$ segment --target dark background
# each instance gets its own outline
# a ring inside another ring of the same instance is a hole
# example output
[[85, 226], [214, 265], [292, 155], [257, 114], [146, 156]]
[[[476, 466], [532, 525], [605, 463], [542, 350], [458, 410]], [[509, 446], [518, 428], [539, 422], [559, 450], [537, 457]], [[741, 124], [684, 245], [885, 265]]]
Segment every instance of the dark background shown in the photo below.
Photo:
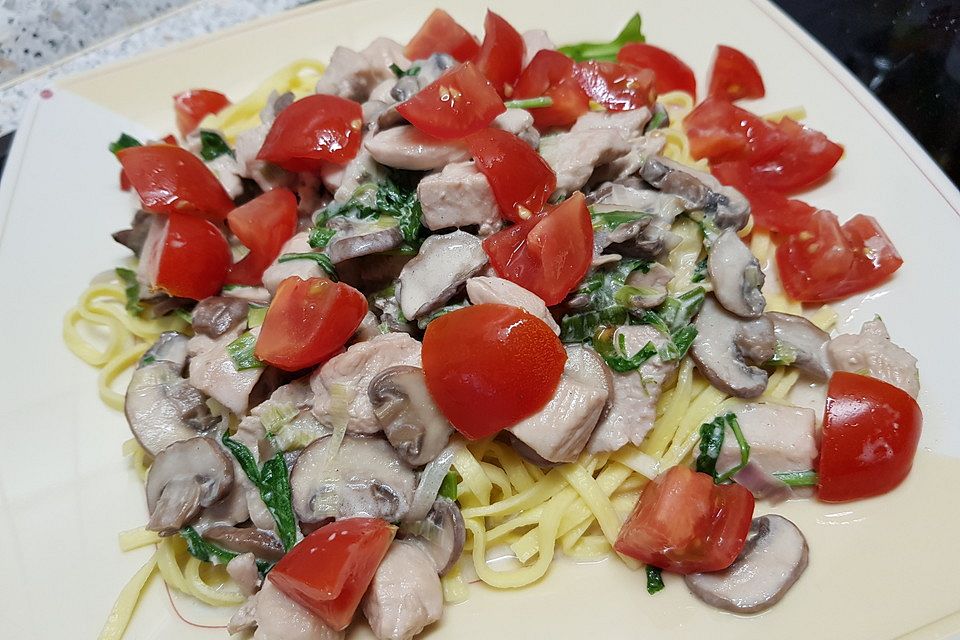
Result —
[[[773, 0], [824, 45], [888, 106], [955, 183], [960, 187], [960, 0]], [[12, 137], [0, 138], [0, 173]]]

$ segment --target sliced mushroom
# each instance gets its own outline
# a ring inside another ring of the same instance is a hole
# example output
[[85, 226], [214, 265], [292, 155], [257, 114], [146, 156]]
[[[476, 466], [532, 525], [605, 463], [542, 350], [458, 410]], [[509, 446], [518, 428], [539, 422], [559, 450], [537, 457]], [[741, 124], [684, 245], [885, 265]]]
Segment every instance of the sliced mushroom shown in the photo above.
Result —
[[284, 554], [284, 549], [279, 539], [273, 533], [252, 527], [214, 526], [204, 532], [203, 538], [228, 550], [240, 553], [253, 553], [256, 557], [271, 561], [278, 561]]
[[488, 262], [480, 238], [460, 230], [447, 234], [431, 236], [424, 241], [417, 256], [405, 265], [399, 276], [397, 297], [404, 316], [411, 320], [424, 316], [440, 307], [451, 298], [466, 280], [480, 271]]
[[157, 455], [170, 444], [206, 433], [215, 427], [218, 421], [209, 411], [202, 393], [192, 386], [181, 376], [186, 361], [188, 339], [185, 335], [173, 332], [165, 332], [145, 354], [133, 374], [125, 398], [125, 412], [131, 431], [140, 444], [152, 455]]
[[227, 494], [235, 481], [232, 461], [213, 439], [204, 437], [195, 437], [171, 444], [157, 455], [150, 469], [146, 484], [146, 495], [150, 517], [146, 528], [168, 536], [174, 534], [197, 515], [202, 507], [209, 507]]
[[729, 568], [720, 572], [692, 574], [685, 576], [685, 582], [692, 593], [709, 605], [735, 613], [745, 614], [756, 613], [767, 609], [779, 601], [802, 574], [808, 563], [808, 546], [802, 533], [791, 521], [778, 515], [766, 515], [754, 519], [745, 545], [739, 556]]
[[459, 508], [456, 503], [448, 498], [439, 497], [419, 528], [419, 534], [405, 539], [417, 545], [433, 559], [438, 575], [445, 575], [459, 559], [462, 553], [465, 541], [465, 524]]
[[750, 212], [750, 205], [746, 198], [732, 187], [723, 186], [710, 174], [697, 171], [661, 156], [651, 156], [645, 162], [639, 174], [648, 183], [659, 190], [679, 196], [684, 202], [687, 211], [700, 210], [712, 217], [719, 228], [739, 230], [746, 225]]
[[673, 272], [662, 264], [654, 262], [648, 266], [647, 270], [638, 269], [630, 273], [625, 280], [625, 284], [637, 289], [638, 293], [629, 297], [628, 302], [628, 308], [635, 310], [643, 310], [657, 307], [665, 301], [667, 296], [667, 285], [674, 276]]
[[765, 300], [761, 290], [765, 277], [758, 260], [746, 245], [733, 230], [726, 229], [714, 242], [709, 254], [707, 263], [708, 273], [713, 286], [715, 296], [722, 306], [732, 313], [745, 318], [754, 318], [762, 315], [765, 305]]
[[331, 240], [324, 251], [331, 261], [335, 264], [354, 258], [387, 251], [397, 247], [402, 243], [403, 238], [399, 228], [395, 225], [385, 227], [378, 222], [357, 221], [344, 218], [334, 218], [329, 224], [339, 230]]
[[416, 482], [412, 470], [403, 463], [393, 448], [385, 439], [354, 436], [347, 434], [335, 454], [330, 451], [331, 436], [321, 437], [303, 450], [292, 469], [290, 478], [293, 508], [299, 519], [306, 523], [316, 523], [330, 517], [339, 518], [357, 516], [379, 517], [392, 522], [399, 521], [410, 507]]
[[795, 358], [792, 365], [818, 380], [827, 380], [831, 375], [833, 370], [827, 354], [827, 346], [830, 341], [830, 336], [803, 316], [776, 312], [770, 312], [765, 315], [772, 321], [775, 334], [778, 342], [790, 351], [791, 355]]
[[193, 310], [192, 317], [192, 326], [195, 333], [199, 333], [212, 338], [217, 338], [225, 334], [246, 320], [249, 310], [249, 306], [247, 302], [238, 298], [223, 296], [213, 296], [200, 301]]
[[446, 445], [452, 432], [452, 427], [433, 401], [427, 389], [422, 369], [414, 366], [401, 365], [388, 368], [376, 375], [370, 382], [368, 393], [374, 412], [387, 438], [402, 459], [413, 467], [420, 466], [434, 459]]
[[137, 211], [131, 223], [131, 228], [118, 231], [112, 234], [112, 238], [120, 244], [129, 248], [139, 258], [151, 226], [153, 215], [142, 211]]
[[768, 373], [754, 364], [762, 364], [773, 356], [776, 340], [771, 320], [764, 316], [749, 320], [741, 319], [725, 311], [713, 298], [708, 296], [696, 319], [695, 326], [698, 332], [690, 351], [699, 371], [717, 388], [732, 395], [743, 398], [759, 397], [766, 389]]

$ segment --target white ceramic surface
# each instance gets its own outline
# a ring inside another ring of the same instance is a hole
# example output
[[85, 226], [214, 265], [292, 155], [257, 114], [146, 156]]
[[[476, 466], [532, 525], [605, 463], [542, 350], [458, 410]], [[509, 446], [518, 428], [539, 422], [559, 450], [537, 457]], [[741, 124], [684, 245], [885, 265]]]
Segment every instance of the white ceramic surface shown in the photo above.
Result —
[[[896, 340], [918, 356], [922, 372], [925, 425], [921, 456], [908, 483], [889, 496], [847, 505], [789, 504], [778, 509], [799, 523], [811, 539], [811, 566], [787, 599], [765, 615], [742, 619], [710, 610], [691, 598], [680, 581], [668, 578], [666, 590], [652, 599], [644, 591], [642, 578], [609, 561], [585, 566], [561, 561], [538, 586], [499, 594], [474, 586], [469, 602], [448, 608], [444, 622], [426, 638], [714, 637], [841, 638], [944, 637], [960, 628], [960, 558], [954, 550], [960, 527], [950, 474], [960, 471], [960, 439], [953, 412], [955, 367], [960, 355], [954, 334], [960, 303], [951, 283], [960, 266], [954, 246], [960, 227], [960, 195], [903, 129], [832, 58], [773, 7], [750, 0], [703, 3], [690, 0], [593, 3], [542, 1], [489, 3], [520, 29], [546, 27], [558, 42], [610, 38], [634, 10], [641, 10], [648, 39], [676, 52], [695, 68], [702, 84], [715, 43], [738, 46], [760, 63], [769, 97], [749, 106], [760, 113], [803, 103], [811, 125], [846, 145], [846, 153], [831, 179], [804, 198], [847, 217], [863, 211], [879, 218], [907, 262], [888, 286], [840, 305], [842, 329], [852, 329], [879, 312]], [[326, 58], [337, 43], [360, 47], [379, 34], [408, 39], [435, 2], [428, 0], [399, 3], [377, 0], [350, 3], [330, 1], [71, 80], [27, 112], [0, 190], [0, 331], [4, 367], [0, 396], [0, 638], [94, 638], [120, 588], [149, 555], [149, 550], [120, 554], [115, 533], [142, 524], [145, 514], [141, 488], [119, 451], [128, 436], [123, 417], [100, 404], [95, 391], [96, 372], [72, 356], [60, 340], [62, 316], [93, 275], [115, 265], [127, 252], [108, 237], [130, 217], [130, 200], [117, 189], [117, 165], [105, 147], [121, 130], [141, 135], [172, 128], [171, 93], [200, 85], [239, 96], [291, 59], [307, 56]], [[127, 638], [225, 638], [225, 631], [188, 627], [174, 616], [165, 591], [155, 579], [142, 601]], [[469, 28], [481, 30], [482, 6], [462, 0], [443, 5]], [[188, 608], [191, 619], [217, 625], [227, 614]]]

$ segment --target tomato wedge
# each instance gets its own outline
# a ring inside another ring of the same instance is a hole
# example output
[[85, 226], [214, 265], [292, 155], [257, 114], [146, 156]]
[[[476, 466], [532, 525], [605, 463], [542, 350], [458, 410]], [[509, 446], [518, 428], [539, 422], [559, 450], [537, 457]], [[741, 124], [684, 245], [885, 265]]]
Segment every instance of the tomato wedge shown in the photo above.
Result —
[[683, 127], [689, 138], [691, 153], [697, 159], [707, 158], [712, 163], [728, 160], [741, 160], [762, 161], [774, 156], [787, 146], [789, 136], [773, 124], [750, 112], [721, 99], [707, 98], [683, 119]]
[[523, 65], [525, 47], [522, 37], [507, 21], [497, 14], [488, 9], [484, 25], [484, 38], [478, 54], [473, 60], [479, 70], [491, 83], [501, 98], [509, 97], [513, 92], [513, 87], [520, 75]]
[[750, 168], [751, 175], [749, 179], [751, 183], [786, 193], [791, 193], [806, 187], [824, 178], [839, 160], [843, 153], [843, 148], [830, 140], [821, 132], [802, 126], [789, 118], [783, 118], [777, 125], [777, 129], [787, 137], [787, 144], [773, 157], [763, 162], [754, 162]]
[[306, 537], [281, 558], [268, 575], [268, 579], [284, 594], [316, 615], [335, 631], [342, 631], [348, 627], [380, 563], [387, 552], [397, 529], [382, 519], [356, 517], [339, 520], [319, 528]]
[[800, 200], [789, 198], [773, 190], [739, 186], [726, 181], [718, 173], [713, 174], [724, 184], [731, 184], [747, 197], [751, 205], [751, 212], [755, 225], [775, 232], [788, 234], [799, 233], [810, 223], [810, 219], [816, 208]]
[[547, 200], [556, 188], [556, 175], [544, 159], [525, 142], [511, 133], [497, 129], [489, 128], [467, 137], [467, 143], [477, 168], [488, 180], [503, 216], [514, 222], [521, 222], [540, 212]]
[[636, 507], [623, 526], [614, 547], [617, 551], [649, 565], [680, 574], [718, 571], [729, 567], [743, 548], [753, 515], [755, 500], [750, 491], [737, 484], [717, 485], [711, 476], [676, 465], [658, 476], [645, 487]]
[[317, 171], [324, 163], [344, 164], [355, 157], [361, 145], [362, 111], [358, 103], [333, 95], [317, 94], [300, 99], [281, 111], [274, 121], [256, 158], [281, 166], [291, 171]]
[[480, 47], [475, 38], [460, 25], [446, 12], [441, 9], [435, 9], [407, 45], [405, 49], [405, 56], [411, 60], [427, 59], [432, 53], [448, 53], [461, 63], [471, 59], [478, 53]]
[[502, 230], [484, 240], [483, 247], [498, 275], [512, 281], [537, 294], [549, 305], [558, 304], [584, 277], [590, 266], [593, 254], [593, 230], [590, 216], [582, 194], [577, 192], [552, 210]]
[[579, 63], [575, 66], [574, 73], [583, 91], [594, 101], [612, 111], [623, 111], [652, 106], [656, 98], [656, 92], [654, 88], [654, 73], [649, 69], [641, 69], [631, 64], [592, 60]]
[[550, 97], [553, 104], [549, 107], [540, 107], [530, 110], [537, 128], [543, 131], [555, 127], [566, 127], [572, 125], [579, 116], [589, 111], [589, 98], [580, 86], [574, 74], [575, 62], [562, 53], [552, 50], [541, 50], [536, 53], [519, 78], [514, 89], [513, 97], [517, 99], [543, 97]]
[[922, 431], [922, 413], [915, 399], [901, 389], [878, 379], [848, 372], [837, 372], [832, 376], [828, 388], [819, 465], [818, 498], [828, 502], [841, 502], [883, 494], [898, 486], [910, 472]]
[[255, 349], [256, 358], [287, 371], [297, 371], [323, 362], [338, 351], [355, 332], [368, 309], [366, 298], [357, 290], [343, 283], [336, 283], [324, 278], [312, 278], [305, 280], [292, 276], [281, 282], [267, 311]]
[[517, 307], [500, 304], [478, 304], [448, 313], [432, 321], [427, 327], [423, 341], [422, 358], [425, 380], [431, 396], [452, 425], [467, 438], [476, 439], [492, 435], [539, 411], [553, 397], [566, 361], [566, 352], [556, 335], [542, 320]]
[[201, 160], [186, 150], [177, 146], [163, 144], [131, 147], [121, 150], [116, 154], [131, 185], [137, 192], [144, 210], [154, 213], [184, 213], [204, 217], [214, 221], [222, 221], [235, 206], [217, 178]]
[[203, 119], [208, 115], [215, 114], [231, 104], [229, 100], [224, 94], [215, 91], [203, 89], [192, 89], [173, 96], [177, 125], [181, 135], [185, 136], [195, 130]]
[[218, 293], [221, 289], [232, 261], [230, 249], [226, 239], [219, 229], [209, 221], [188, 215], [174, 213], [168, 216], [157, 265], [155, 285], [171, 296], [200, 300]]
[[398, 112], [419, 130], [440, 139], [458, 139], [481, 130], [489, 125], [492, 120], [506, 110], [502, 101], [490, 83], [471, 62], [467, 62], [446, 73], [408, 100], [397, 106]]
[[657, 94], [661, 94], [676, 90], [686, 92], [696, 101], [696, 80], [692, 69], [672, 53], [658, 47], [644, 43], [635, 42], [624, 45], [616, 55], [619, 62], [631, 64], [639, 68], [652, 70], [655, 76], [655, 89]]
[[904, 263], [894, 246], [875, 219], [864, 215], [857, 215], [842, 226], [834, 214], [821, 210], [813, 213], [801, 232], [788, 236], [777, 249], [776, 257], [783, 288], [794, 299], [805, 302], [823, 302], [837, 299], [868, 290], [886, 280]]
[[296, 232], [298, 219], [296, 196], [289, 189], [277, 188], [263, 194], [230, 212], [226, 220], [231, 232], [251, 251], [238, 262], [231, 266], [227, 279], [227, 283], [255, 286], [262, 284], [262, 274], [278, 255], [283, 244]]
[[735, 48], [723, 45], [718, 45], [716, 54], [711, 72], [708, 93], [709, 97], [732, 101], [743, 98], [762, 98], [765, 94], [764, 83], [755, 62], [743, 53]]

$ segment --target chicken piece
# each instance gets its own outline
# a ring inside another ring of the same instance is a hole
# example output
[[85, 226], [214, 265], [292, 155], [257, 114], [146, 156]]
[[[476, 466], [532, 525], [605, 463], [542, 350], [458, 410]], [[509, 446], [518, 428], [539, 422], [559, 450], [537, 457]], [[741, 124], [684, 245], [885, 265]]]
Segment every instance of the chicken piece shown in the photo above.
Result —
[[303, 280], [320, 277], [326, 278], [328, 274], [313, 260], [293, 260], [280, 263], [278, 258], [288, 253], [305, 253], [315, 251], [309, 244], [309, 232], [302, 232], [295, 235], [285, 242], [277, 258], [264, 272], [262, 277], [264, 285], [271, 295], [275, 293], [281, 282], [290, 276], [296, 276]]
[[387, 59], [392, 57], [377, 50], [365, 55], [339, 45], [333, 52], [329, 64], [317, 84], [316, 93], [335, 95], [358, 102], [365, 102], [369, 97], [371, 92], [376, 85], [392, 76]]
[[362, 146], [356, 156], [345, 165], [326, 164], [320, 172], [327, 190], [334, 194], [334, 200], [341, 203], [347, 202], [354, 194], [359, 186], [366, 183], [379, 183], [385, 176], [383, 168], [375, 162], [369, 151]]
[[362, 610], [378, 640], [409, 640], [419, 633], [428, 625], [440, 619], [443, 609], [443, 594], [440, 580], [433, 560], [417, 546], [401, 541], [394, 541], [379, 565], [362, 603]]
[[375, 161], [386, 166], [400, 169], [419, 170], [429, 170], [440, 169], [453, 162], [462, 162], [470, 159], [469, 151], [462, 144], [438, 140], [420, 132], [410, 125], [403, 125], [380, 131], [365, 141], [364, 145]]
[[610, 181], [621, 181], [635, 175], [643, 166], [647, 158], [657, 155], [662, 152], [667, 140], [661, 136], [642, 136], [628, 140], [631, 148], [627, 154], [604, 165], [597, 167], [590, 179], [591, 186]]
[[[386, 37], [379, 37], [374, 40], [365, 48], [359, 53], [374, 67], [389, 70], [391, 64], [395, 64], [401, 69], [405, 70], [409, 68], [410, 62], [404, 54], [404, 46], [395, 41]], [[393, 74], [391, 71], [386, 79], [393, 79]]]
[[227, 572], [237, 585], [242, 593], [248, 597], [252, 596], [256, 591], [260, 581], [260, 578], [254, 554], [249, 552], [238, 555], [227, 563], [226, 568]]
[[[628, 442], [639, 445], [653, 425], [656, 415], [656, 409], [664, 384], [676, 372], [677, 362], [664, 362], [656, 354], [642, 364], [638, 370], [624, 373], [613, 372], [613, 383], [607, 410], [594, 431], [587, 448], [593, 453], [614, 451], [618, 450]], [[659, 350], [669, 338], [650, 325], [620, 326], [613, 335], [613, 344], [619, 349], [620, 334], [625, 337], [626, 356], [631, 357], [638, 353], [647, 343], [653, 343]]]
[[247, 602], [239, 608], [230, 620], [227, 627], [228, 633], [233, 634], [243, 631], [254, 629], [253, 640], [342, 640], [346, 634], [331, 629], [318, 617], [285, 595], [267, 579], [258, 593], [248, 598]]
[[433, 230], [474, 225], [489, 226], [495, 225], [499, 219], [499, 209], [487, 178], [477, 170], [472, 161], [451, 163], [445, 166], [442, 171], [424, 177], [417, 186], [417, 194], [422, 210], [422, 221], [428, 229]]
[[497, 277], [478, 276], [469, 279], [466, 283], [467, 294], [472, 304], [497, 303], [518, 307], [543, 320], [555, 333], [559, 335], [560, 329], [544, 302], [540, 297], [521, 286], [508, 280]]
[[509, 428], [510, 432], [545, 460], [552, 462], [572, 462], [577, 458], [589, 439], [605, 407], [610, 392], [605, 365], [596, 353], [580, 345], [566, 347], [568, 358], [557, 389], [549, 402], [538, 412]]
[[550, 38], [546, 31], [539, 29], [534, 29], [523, 32], [522, 36], [525, 51], [523, 67], [525, 68], [536, 54], [541, 50], [555, 50], [556, 46]]
[[887, 330], [881, 319], [878, 317], [863, 324], [860, 334], [845, 334], [835, 337], [828, 343], [827, 352], [836, 371], [861, 372], [889, 383], [902, 389], [916, 399], [920, 390], [919, 372], [917, 366], [917, 359], [907, 351], [891, 341]]
[[615, 111], [589, 112], [579, 117], [571, 127], [570, 132], [596, 131], [608, 129], [617, 131], [627, 140], [643, 136], [644, 130], [651, 117], [651, 112], [647, 107], [623, 111]]
[[535, 128], [533, 116], [527, 110], [515, 108], [510, 108], [495, 118], [491, 124], [491, 126], [515, 135], [535, 149], [539, 148], [540, 136], [539, 131]]
[[331, 425], [337, 421], [346, 419], [346, 430], [357, 433], [370, 434], [380, 431], [381, 427], [375, 415], [367, 392], [371, 379], [383, 370], [396, 365], [421, 366], [421, 343], [404, 333], [388, 333], [351, 346], [343, 353], [330, 359], [311, 376], [310, 384], [316, 396], [313, 413], [322, 424]]
[[[197, 335], [190, 339], [188, 350], [191, 356], [189, 364], [189, 381], [192, 386], [219, 402], [236, 415], [242, 415], [246, 412], [250, 394], [263, 372], [264, 368], [255, 368], [238, 371], [227, 351], [227, 346], [241, 335], [241, 327], [237, 327], [215, 340], [202, 335]], [[259, 327], [252, 330], [254, 337], [259, 336]]]
[[[816, 415], [812, 409], [770, 403], [749, 403], [734, 411], [745, 439], [750, 445], [750, 461], [758, 465], [767, 473], [811, 470], [818, 453], [816, 430]], [[733, 434], [728, 431], [725, 435], [724, 442], [717, 463], [717, 470], [722, 473], [739, 464], [741, 458], [739, 446]]]
[[541, 138], [539, 153], [555, 172], [557, 179], [556, 194], [567, 195], [585, 186], [593, 174], [596, 167], [610, 163], [628, 154], [631, 150], [631, 145], [620, 133], [612, 129], [602, 129], [585, 131], [561, 133]]
[[257, 159], [258, 154], [271, 127], [270, 123], [261, 125], [242, 132], [237, 135], [235, 142], [234, 151], [240, 176], [254, 180], [261, 189], [265, 192], [277, 187], [288, 186], [293, 186], [295, 181], [295, 175], [279, 167]]
[[243, 194], [244, 189], [240, 178], [241, 172], [240, 166], [232, 155], [225, 153], [205, 163], [207, 167], [218, 179], [230, 198], [234, 199]]

